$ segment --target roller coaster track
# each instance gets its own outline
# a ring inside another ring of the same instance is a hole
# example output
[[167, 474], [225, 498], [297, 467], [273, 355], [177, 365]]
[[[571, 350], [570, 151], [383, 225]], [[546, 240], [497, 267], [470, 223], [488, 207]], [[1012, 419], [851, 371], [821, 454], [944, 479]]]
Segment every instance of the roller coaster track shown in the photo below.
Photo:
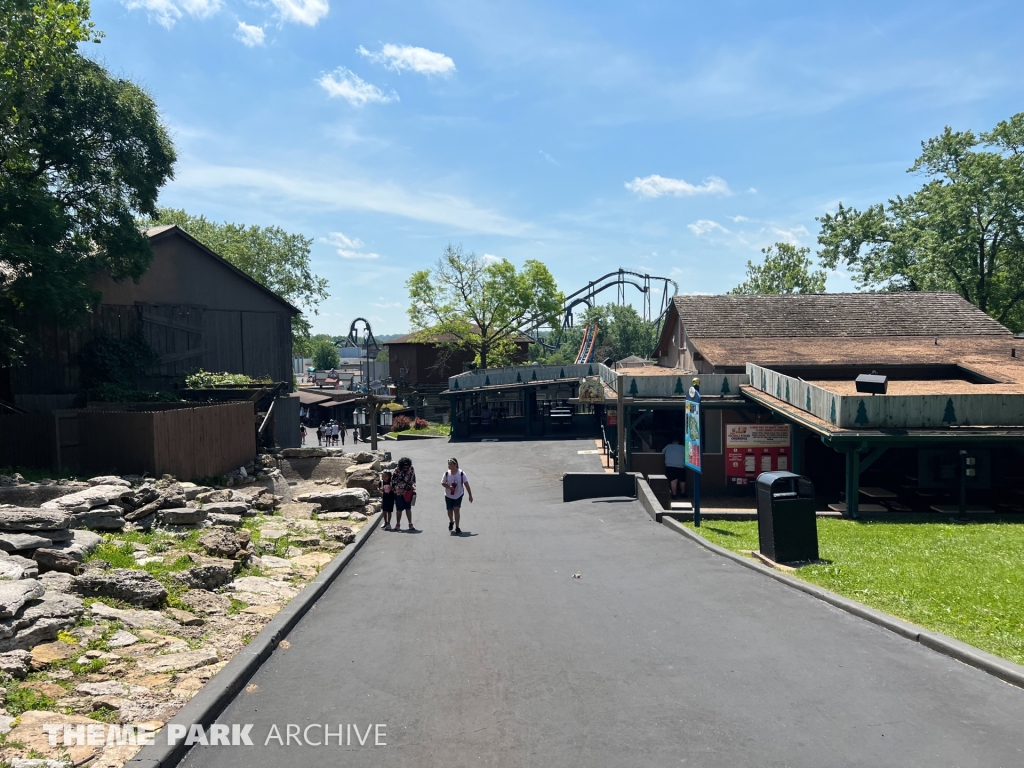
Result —
[[595, 351], [598, 328], [598, 323], [591, 323], [585, 327], [583, 339], [580, 346], [576, 360], [576, 364], [587, 364], [593, 362], [593, 356]]
[[[678, 284], [670, 278], [650, 275], [620, 268], [597, 279], [589, 282], [586, 286], [565, 297], [562, 313], [561, 329], [573, 328], [574, 321], [574, 313], [579, 306], [593, 308], [596, 304], [598, 295], [611, 288], [615, 288], [617, 292], [617, 303], [622, 304], [626, 303], [627, 287], [632, 286], [642, 293], [642, 302], [641, 315], [644, 321], [654, 323], [659, 322], [667, 311], [672, 299], [678, 292]], [[519, 330], [523, 335], [550, 349], [556, 348], [558, 344], [551, 344], [541, 337], [540, 330], [545, 327], [549, 327], [546, 320], [534, 320], [523, 325]], [[652, 286], [662, 285], [658, 315], [653, 315]]]

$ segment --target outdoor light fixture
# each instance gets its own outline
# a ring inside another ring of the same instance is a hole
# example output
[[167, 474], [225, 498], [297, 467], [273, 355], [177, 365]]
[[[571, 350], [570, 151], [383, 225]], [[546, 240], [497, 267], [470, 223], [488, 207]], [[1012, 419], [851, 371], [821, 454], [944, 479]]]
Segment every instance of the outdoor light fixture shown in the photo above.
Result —
[[887, 377], [883, 375], [879, 375], [876, 371], [872, 371], [872, 373], [859, 375], [855, 380], [857, 392], [875, 394], [886, 394], [887, 390]]

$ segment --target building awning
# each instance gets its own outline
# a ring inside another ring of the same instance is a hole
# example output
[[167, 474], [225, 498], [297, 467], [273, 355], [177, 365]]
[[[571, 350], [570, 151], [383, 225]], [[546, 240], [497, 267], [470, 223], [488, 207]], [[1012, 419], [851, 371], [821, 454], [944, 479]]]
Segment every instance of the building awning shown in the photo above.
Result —
[[300, 390], [297, 392], [302, 405], [308, 406], [321, 403], [327, 400], [332, 399], [330, 395], [326, 395], [314, 391]]

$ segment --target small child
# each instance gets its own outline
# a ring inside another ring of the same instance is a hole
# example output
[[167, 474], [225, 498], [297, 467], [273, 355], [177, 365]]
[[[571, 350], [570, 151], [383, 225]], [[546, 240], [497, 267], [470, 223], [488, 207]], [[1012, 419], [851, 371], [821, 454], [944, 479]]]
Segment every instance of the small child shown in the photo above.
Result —
[[379, 486], [382, 496], [382, 509], [384, 517], [384, 530], [391, 530], [391, 517], [394, 509], [395, 501], [395, 494], [392, 489], [391, 480], [391, 472], [385, 470], [382, 474]]

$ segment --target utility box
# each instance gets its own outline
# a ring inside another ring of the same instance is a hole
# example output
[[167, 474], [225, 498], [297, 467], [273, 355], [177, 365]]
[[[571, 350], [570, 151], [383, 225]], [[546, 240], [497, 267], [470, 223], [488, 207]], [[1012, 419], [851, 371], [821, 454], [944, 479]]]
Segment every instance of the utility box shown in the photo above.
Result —
[[761, 473], [755, 480], [756, 489], [760, 553], [776, 562], [812, 561], [818, 559], [818, 541], [817, 537], [814, 486], [810, 479], [790, 472], [780, 471]]

